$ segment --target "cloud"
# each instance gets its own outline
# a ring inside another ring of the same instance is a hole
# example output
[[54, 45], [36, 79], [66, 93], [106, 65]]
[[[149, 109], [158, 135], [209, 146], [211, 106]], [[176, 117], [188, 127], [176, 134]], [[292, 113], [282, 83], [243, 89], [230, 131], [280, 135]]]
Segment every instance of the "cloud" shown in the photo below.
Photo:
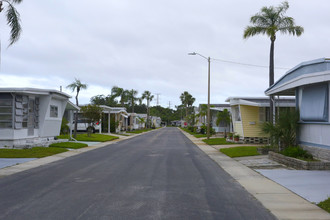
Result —
[[[19, 41], [8, 49], [4, 49], [8, 38], [8, 27], [4, 21], [0, 22], [2, 49], [2, 54], [0, 78], [0, 86], [21, 87], [55, 88], [64, 87], [72, 82], [75, 77], [90, 85], [88, 89], [80, 94], [81, 103], [88, 103], [92, 96], [100, 94], [108, 94], [112, 86], [116, 85], [128, 89], [137, 89], [141, 95], [145, 89], [155, 94], [160, 93], [161, 105], [168, 106], [169, 101], [174, 105], [180, 104], [179, 95], [186, 90], [196, 98], [196, 104], [205, 103], [207, 95], [207, 61], [197, 56], [188, 56], [187, 53], [195, 51], [208, 57], [266, 66], [269, 62], [269, 52], [270, 42], [267, 36], [257, 36], [243, 41], [243, 29], [249, 24], [249, 18], [260, 10], [262, 6], [277, 5], [282, 1], [224, 1], [208, 0], [203, 2], [186, 0], [180, 1], [169, 0], [153, 1], [149, 0], [133, 1], [124, 0], [116, 1], [96, 0], [92, 2], [74, 0], [68, 1], [59, 0], [55, 1], [22, 2], [17, 8], [21, 15], [23, 32]], [[329, 16], [327, 0], [319, 0], [317, 4], [307, 0], [289, 1], [290, 7], [286, 14], [295, 18], [296, 24], [304, 26], [305, 32], [300, 38], [279, 34], [275, 43], [275, 66], [291, 68], [304, 61], [328, 56], [330, 44], [328, 25]], [[251, 67], [217, 61], [211, 61], [211, 102], [216, 103], [223, 103], [228, 96], [262, 96], [268, 84], [268, 68]], [[284, 74], [286, 70], [276, 69], [275, 74], [276, 80]], [[75, 95], [68, 90], [68, 94]]]

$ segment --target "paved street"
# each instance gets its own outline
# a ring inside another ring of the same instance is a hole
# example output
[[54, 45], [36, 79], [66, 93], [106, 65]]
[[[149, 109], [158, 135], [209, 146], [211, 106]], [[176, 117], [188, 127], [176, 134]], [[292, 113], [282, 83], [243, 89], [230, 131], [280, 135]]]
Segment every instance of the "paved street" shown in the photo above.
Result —
[[275, 219], [266, 209], [213, 161], [200, 150], [176, 128], [165, 128], [95, 150], [9, 176], [0, 179], [0, 219], [159, 219]]

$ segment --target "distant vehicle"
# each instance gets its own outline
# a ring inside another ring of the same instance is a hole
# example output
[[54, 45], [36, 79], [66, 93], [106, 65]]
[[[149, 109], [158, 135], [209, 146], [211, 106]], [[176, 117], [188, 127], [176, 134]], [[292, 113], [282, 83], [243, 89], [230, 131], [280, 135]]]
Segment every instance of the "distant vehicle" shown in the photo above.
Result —
[[[84, 118], [79, 118], [81, 119], [78, 119], [77, 127], [77, 131], [88, 131], [88, 128], [91, 128], [92, 129], [92, 133], [96, 133], [95, 132], [100, 130], [100, 122], [95, 123], [95, 125], [93, 125], [90, 123], [88, 123], [88, 120]], [[73, 125], [73, 129], [74, 131], [74, 127]], [[74, 126], [74, 121], [73, 124]]]

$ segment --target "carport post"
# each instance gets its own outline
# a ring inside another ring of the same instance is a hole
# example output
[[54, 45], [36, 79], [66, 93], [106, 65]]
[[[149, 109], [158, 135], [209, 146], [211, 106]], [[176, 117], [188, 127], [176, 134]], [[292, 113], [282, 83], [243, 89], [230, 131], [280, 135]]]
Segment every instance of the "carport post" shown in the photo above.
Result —
[[100, 122], [99, 125], [100, 123], [99, 134], [103, 133], [102, 132], [102, 112], [100, 115], [100, 120], [99, 120]]
[[110, 134], [111, 133], [110, 128], [111, 127], [110, 124], [110, 110], [108, 113], [108, 133]]

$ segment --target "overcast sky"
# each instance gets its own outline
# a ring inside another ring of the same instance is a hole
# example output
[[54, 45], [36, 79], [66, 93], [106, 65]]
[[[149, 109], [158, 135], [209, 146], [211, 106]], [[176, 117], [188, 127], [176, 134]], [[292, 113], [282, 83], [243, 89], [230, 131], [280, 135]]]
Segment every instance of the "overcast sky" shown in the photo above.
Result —
[[[159, 95], [159, 104], [166, 107], [180, 104], [179, 96], [184, 91], [191, 93], [196, 99], [195, 105], [207, 102], [207, 61], [200, 56], [188, 56], [188, 52], [196, 52], [217, 59], [264, 66], [268, 66], [270, 42], [269, 37], [261, 35], [244, 40], [242, 36], [251, 16], [260, 11], [263, 6], [278, 5], [283, 1], [255, 0], [236, 0], [230, 1], [208, 0], [201, 1], [195, 0], [96, 0], [92, 1], [70, 0], [26, 0], [16, 7], [21, 16], [23, 32], [18, 42], [8, 48], [9, 31], [2, 11], [0, 19], [2, 53], [1, 54], [0, 87], [29, 87], [58, 89], [63, 86], [63, 91], [73, 96], [76, 95], [65, 87], [77, 78], [89, 85], [88, 89], [80, 92], [80, 103], [87, 104], [92, 96], [103, 94], [108, 95], [113, 86], [139, 90], [139, 97], [145, 89]], [[300, 37], [278, 34], [275, 44], [275, 67], [291, 68], [304, 61], [330, 56], [330, 4], [329, 0], [298, 0], [289, 2], [290, 7], [286, 15], [294, 17], [296, 24], [305, 27], [305, 33]], [[211, 103], [224, 103], [228, 96], [263, 96], [268, 84], [268, 68], [246, 66], [211, 60]], [[275, 81], [284, 74], [288, 69], [275, 69]], [[156, 104], [156, 97], [152, 104]]]

